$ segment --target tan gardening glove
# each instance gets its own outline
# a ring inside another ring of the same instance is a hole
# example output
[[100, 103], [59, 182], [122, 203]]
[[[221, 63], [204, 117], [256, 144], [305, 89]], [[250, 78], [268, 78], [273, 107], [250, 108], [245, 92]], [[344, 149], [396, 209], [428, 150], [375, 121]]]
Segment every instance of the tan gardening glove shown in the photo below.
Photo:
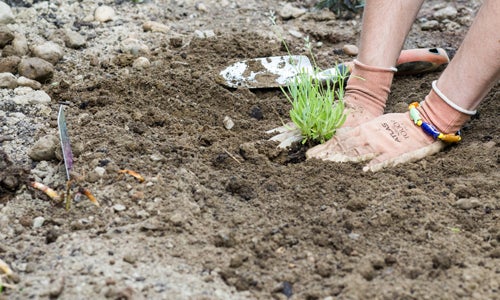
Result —
[[[393, 113], [380, 116], [368, 122], [351, 129], [340, 132], [325, 144], [319, 145], [307, 151], [306, 157], [339, 162], [352, 162], [369, 161], [363, 170], [379, 171], [383, 168], [417, 160], [436, 153], [443, 149], [445, 143], [432, 137], [424, 132], [422, 127], [416, 125], [408, 113]], [[443, 101], [435, 92], [431, 91], [421, 106], [417, 108], [422, 121], [432, 124], [440, 133], [456, 133], [471, 116], [456, 110]]]
[[[352, 70], [346, 86], [346, 90], [344, 100], [346, 107], [347, 118], [342, 128], [354, 127], [383, 114], [395, 70], [394, 68], [382, 68], [369, 66], [355, 60], [352, 66]], [[300, 131], [292, 121], [285, 125], [265, 132], [269, 134], [278, 133], [269, 140], [280, 142], [278, 148], [285, 148], [291, 145], [293, 142], [302, 140], [302, 136]]]

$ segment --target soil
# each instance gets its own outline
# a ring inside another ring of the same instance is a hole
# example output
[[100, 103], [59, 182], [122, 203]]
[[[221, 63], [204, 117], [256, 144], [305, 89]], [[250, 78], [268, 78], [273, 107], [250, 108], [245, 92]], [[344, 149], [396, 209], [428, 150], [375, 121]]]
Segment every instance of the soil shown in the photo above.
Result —
[[[60, 160], [39, 162], [3, 155], [2, 182], [0, 204], [4, 240], [0, 242], [0, 257], [19, 275], [15, 289], [3, 289], [0, 299], [52, 298], [71, 299], [387, 299], [500, 299], [500, 216], [499, 129], [497, 124], [500, 86], [496, 85], [479, 107], [479, 114], [463, 128], [463, 142], [425, 159], [374, 173], [363, 173], [361, 164], [305, 160], [306, 146], [295, 145], [292, 149], [279, 150], [266, 132], [288, 120], [289, 104], [279, 89], [230, 89], [216, 82], [218, 73], [231, 63], [244, 59], [287, 54], [268, 23], [269, 10], [279, 10], [282, 5], [271, 1], [205, 1], [201, 10], [200, 3], [156, 1], [134, 4], [128, 1], [103, 1], [129, 17], [127, 22], [149, 43], [151, 67], [141, 70], [131, 68], [131, 59], [114, 60], [93, 65], [76, 49], [56, 66], [57, 72], [52, 82], [42, 87], [51, 97], [51, 113], [36, 132], [31, 133], [35, 138], [58, 131], [56, 120], [59, 102], [68, 102], [65, 111], [70, 137], [75, 153], [74, 171], [80, 175], [75, 185], [87, 188], [101, 204], [98, 208], [83, 196], [68, 211], [26, 184], [34, 178], [33, 170], [54, 168], [53, 178], [43, 182], [54, 189], [65, 190], [65, 172]], [[290, 34], [291, 29], [312, 37], [319, 66], [323, 68], [352, 59], [341, 51], [343, 45], [357, 43], [360, 26], [359, 14], [347, 19], [335, 18], [332, 13], [314, 11], [308, 3], [292, 1], [293, 6], [310, 8], [301, 18], [277, 19], [294, 54], [307, 54], [303, 40]], [[405, 111], [407, 103], [423, 99], [440, 72], [395, 78], [386, 112]], [[442, 47], [450, 51], [457, 49], [470, 23], [460, 24], [453, 32], [443, 28], [422, 31], [417, 21], [404, 47]], [[144, 33], [140, 27], [147, 19], [162, 22], [173, 28], [169, 33]], [[475, 1], [453, 1], [447, 3], [460, 8], [457, 19], [471, 14], [478, 7]], [[418, 18], [430, 17], [440, 1], [429, 1], [422, 10]], [[194, 30], [214, 30], [215, 37], [196, 37]], [[128, 174], [117, 173], [127, 168], [145, 177], [143, 182]], [[234, 122], [234, 127], [227, 131], [222, 120], [228, 115]], [[45, 221], [40, 228], [32, 228], [34, 219], [41, 216]], [[97, 26], [112, 33], [115, 21]], [[113, 50], [114, 58], [126, 58], [126, 54]], [[96, 175], [96, 166], [106, 169], [103, 176]], [[3, 139], [3, 148], [14, 141]]]

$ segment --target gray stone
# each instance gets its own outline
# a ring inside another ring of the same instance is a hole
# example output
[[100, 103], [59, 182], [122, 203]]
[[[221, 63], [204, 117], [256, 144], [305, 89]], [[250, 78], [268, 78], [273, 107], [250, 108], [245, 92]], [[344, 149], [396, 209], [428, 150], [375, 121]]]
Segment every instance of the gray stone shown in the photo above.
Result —
[[344, 45], [342, 49], [344, 53], [350, 56], [356, 56], [358, 53], [358, 47], [355, 45], [347, 44], [345, 45]]
[[10, 43], [14, 38], [14, 34], [11, 30], [4, 26], [0, 27], [0, 48], [2, 48], [6, 45]]
[[86, 38], [77, 32], [68, 29], [64, 32], [65, 36], [65, 43], [66, 47], [74, 49], [78, 49], [84, 47], [86, 44]]
[[422, 30], [433, 30], [439, 28], [440, 23], [438, 21], [434, 20], [429, 20], [431, 21], [426, 21], [421, 24], [420, 26]]
[[481, 204], [480, 200], [476, 198], [472, 197], [470, 198], [463, 198], [456, 201], [454, 205], [464, 210], [468, 210], [476, 208], [480, 206]]
[[52, 135], [47, 135], [40, 138], [33, 146], [28, 154], [31, 159], [35, 161], [51, 160], [56, 158], [55, 153], [56, 148], [59, 146], [59, 141], [57, 137]]
[[[44, 91], [41, 90], [37, 91], [32, 91], [30, 88], [26, 87], [24, 88], [29, 90], [30, 91], [24, 94], [16, 95], [16, 96], [12, 98], [13, 102], [19, 105], [27, 105], [42, 104], [46, 104], [50, 103], [51, 99], [49, 95]], [[16, 89], [17, 90], [20, 88]]]
[[57, 44], [49, 41], [35, 46], [32, 49], [33, 54], [37, 57], [45, 60], [53, 64], [56, 64], [63, 57], [64, 53], [62, 47]]
[[150, 67], [151, 63], [146, 57], [137, 57], [139, 58], [135, 59], [132, 65], [133, 68], [136, 69], [145, 69]]
[[41, 216], [34, 218], [33, 221], [33, 227], [34, 229], [42, 227], [45, 221], [45, 218]]
[[143, 24], [143, 30], [146, 31], [159, 32], [164, 33], [168, 33], [170, 30], [170, 28], [166, 25], [162, 23], [153, 21], [148, 21], [144, 23]]
[[94, 13], [94, 19], [99, 22], [106, 22], [111, 21], [115, 18], [116, 14], [114, 9], [109, 6], [103, 5], [96, 8], [96, 9]]
[[29, 50], [28, 43], [26, 38], [24, 34], [20, 33], [15, 33], [14, 36], [15, 36], [13, 42], [12, 40], [12, 45], [15, 56], [16, 55], [21, 57], [28, 54]]
[[30, 57], [32, 58], [26, 58], [22, 59], [18, 66], [18, 71], [20, 75], [31, 79], [36, 80], [42, 83], [49, 81], [52, 77], [54, 72], [54, 68], [52, 64], [47, 61], [40, 58]]
[[0, 73], [6, 72], [13, 73], [13, 74], [17, 73], [17, 67], [21, 60], [21, 58], [16, 56], [9, 56], [4, 58], [0, 58]]
[[6, 24], [13, 23], [15, 19], [11, 9], [10, 6], [5, 3], [1, 1], [0, 2], [0, 24]]
[[450, 20], [455, 18], [457, 15], [457, 9], [452, 6], [447, 6], [443, 8], [436, 11], [433, 15], [435, 19], [439, 20], [450, 19]]
[[289, 3], [287, 3], [279, 10], [278, 14], [284, 19], [288, 19], [297, 18], [301, 16], [307, 12], [307, 10], [306, 9], [298, 8]]
[[116, 212], [120, 212], [126, 210], [126, 206], [125, 206], [121, 204], [117, 204], [113, 206], [114, 211]]
[[0, 88], [4, 88], [13, 89], [17, 87], [17, 79], [12, 73], [4, 72], [5, 73], [0, 73]]
[[[41, 83], [35, 80], [22, 76], [20, 76], [17, 80], [18, 87], [19, 86], [29, 87], [35, 90], [37, 90], [41, 89]], [[50, 99], [49, 97], [49, 101], [50, 103]]]

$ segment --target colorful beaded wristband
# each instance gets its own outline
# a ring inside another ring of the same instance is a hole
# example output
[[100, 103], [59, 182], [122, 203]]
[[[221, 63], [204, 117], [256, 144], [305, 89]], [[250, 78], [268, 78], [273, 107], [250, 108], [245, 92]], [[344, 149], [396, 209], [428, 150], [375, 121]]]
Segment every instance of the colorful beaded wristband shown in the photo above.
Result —
[[461, 141], [461, 136], [458, 134], [444, 134], [440, 132], [431, 124], [422, 121], [419, 112], [416, 107], [420, 106], [418, 102], [414, 102], [409, 105], [409, 109], [410, 117], [417, 126], [421, 127], [423, 131], [427, 134], [431, 136], [435, 139], [439, 139], [445, 142], [454, 143]]

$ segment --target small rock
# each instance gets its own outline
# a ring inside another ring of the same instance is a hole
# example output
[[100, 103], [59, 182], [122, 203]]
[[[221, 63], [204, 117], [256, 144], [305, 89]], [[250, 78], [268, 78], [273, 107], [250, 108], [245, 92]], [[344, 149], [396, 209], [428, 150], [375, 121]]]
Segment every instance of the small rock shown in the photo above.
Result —
[[64, 53], [62, 47], [61, 47], [57, 44], [53, 42], [48, 41], [48, 42], [34, 46], [32, 50], [33, 54], [37, 57], [45, 60], [53, 64], [55, 64], [63, 57]]
[[94, 18], [96, 21], [104, 23], [105, 22], [111, 21], [115, 18], [116, 14], [114, 9], [109, 6], [104, 5], [97, 7], [94, 13]]
[[153, 21], [148, 21], [144, 23], [143, 24], [143, 30], [146, 31], [159, 32], [164, 33], [168, 33], [170, 30], [170, 28], [166, 25], [162, 23]]
[[[18, 86], [30, 87], [31, 88], [34, 90], [38, 90], [41, 89], [41, 83], [38, 82], [38, 81], [27, 78], [23, 76], [19, 76], [21, 77], [17, 78], [17, 82]], [[49, 101], [50, 103], [50, 100]]]
[[478, 199], [473, 197], [471, 198], [463, 198], [458, 200], [453, 204], [456, 206], [464, 210], [468, 210], [473, 209], [481, 205], [481, 201]]
[[[17, 104], [19, 105], [38, 104], [46, 104], [50, 103], [51, 99], [49, 95], [44, 91], [41, 90], [35, 91], [30, 90], [28, 93], [15, 96], [15, 97], [11, 99]], [[30, 88], [24, 87], [25, 89], [29, 89]], [[16, 91], [20, 89], [22, 88], [17, 88]]]
[[135, 264], [138, 258], [136, 257], [138, 256], [131, 253], [127, 253], [129, 254], [124, 255], [123, 260], [124, 261], [130, 264]]
[[121, 204], [117, 204], [113, 206], [114, 211], [116, 212], [120, 212], [126, 210], [126, 206], [125, 206]]
[[302, 38], [303, 36], [303, 34], [299, 31], [292, 29], [288, 30], [288, 31], [290, 34], [291, 35], [294, 37], [298, 38]]
[[11, 30], [4, 26], [3, 26], [1, 27], [0, 28], [0, 48], [2, 48], [11, 42], [14, 38], [14, 34]]
[[17, 79], [12, 73], [4, 72], [5, 73], [0, 73], [0, 88], [4, 88], [13, 89], [17, 87]]
[[348, 44], [346, 45], [344, 45], [342, 49], [345, 54], [350, 56], [354, 56], [358, 55], [358, 47], [354, 45]]
[[440, 23], [436, 20], [432, 20], [424, 22], [420, 25], [420, 26], [422, 30], [433, 30], [439, 28]]
[[170, 222], [175, 226], [181, 226], [186, 222], [186, 218], [185, 214], [184, 214], [180, 212], [175, 212], [170, 218]]
[[29, 58], [23, 58], [18, 66], [18, 71], [20, 75], [31, 79], [36, 80], [42, 83], [46, 82], [52, 78], [54, 72], [54, 68], [52, 64], [47, 61], [40, 58], [31, 57]]
[[14, 34], [15, 36], [13, 42], [12, 40], [12, 45], [14, 54], [20, 57], [21, 57], [28, 54], [29, 49], [27, 40], [25, 35], [21, 33], [16, 33]]
[[132, 67], [135, 69], [141, 70], [142, 69], [146, 69], [150, 67], [151, 63], [146, 57], [142, 57], [142, 56], [134, 60]]
[[211, 38], [216, 36], [214, 31], [212, 30], [205, 30], [203, 31], [199, 30], [195, 30], [194, 35], [195, 33], [195, 36], [201, 39]]
[[225, 116], [223, 120], [224, 127], [228, 130], [231, 130], [234, 126], [235, 125], [233, 121], [229, 116]]
[[376, 272], [371, 263], [367, 260], [362, 260], [358, 266], [357, 270], [360, 275], [365, 279], [368, 281], [371, 281], [376, 276]]
[[207, 6], [203, 3], [197, 3], [195, 6], [195, 8], [199, 11], [203, 12], [207, 12], [209, 11]]
[[47, 135], [40, 138], [34, 145], [29, 152], [29, 156], [32, 160], [36, 161], [49, 160], [55, 159], [55, 151], [59, 143], [58, 138], [52, 135]]
[[6, 24], [13, 23], [14, 21], [14, 16], [10, 7], [10, 6], [5, 3], [1, 1], [0, 2], [0, 24]]
[[457, 15], [457, 9], [452, 6], [447, 6], [443, 8], [436, 11], [433, 15], [435, 19], [439, 20], [450, 19], [450, 20], [455, 18]]
[[295, 7], [291, 4], [287, 2], [278, 12], [279, 16], [286, 20], [288, 19], [297, 18], [301, 16], [307, 12], [307, 11], [308, 10]]
[[133, 38], [128, 38], [124, 40], [123, 40], [120, 46], [120, 50], [124, 53], [127, 54], [131, 54], [136, 56], [139, 55], [145, 55], [149, 54], [150, 51], [148, 46], [142, 43], [138, 40]]
[[68, 29], [64, 32], [65, 36], [65, 43], [66, 47], [74, 49], [78, 49], [84, 47], [86, 43], [86, 38], [77, 32]]
[[36, 216], [33, 220], [33, 227], [34, 229], [42, 227], [43, 223], [44, 225], [45, 219], [45, 218], [41, 216], [37, 217]]
[[21, 58], [17, 56], [9, 56], [4, 58], [0, 58], [0, 73], [7, 72], [14, 74], [17, 73], [18, 67], [19, 62], [20, 64]]
[[106, 169], [102, 167], [99, 167], [99, 166], [94, 169], [94, 170], [98, 176], [103, 177], [106, 171]]

